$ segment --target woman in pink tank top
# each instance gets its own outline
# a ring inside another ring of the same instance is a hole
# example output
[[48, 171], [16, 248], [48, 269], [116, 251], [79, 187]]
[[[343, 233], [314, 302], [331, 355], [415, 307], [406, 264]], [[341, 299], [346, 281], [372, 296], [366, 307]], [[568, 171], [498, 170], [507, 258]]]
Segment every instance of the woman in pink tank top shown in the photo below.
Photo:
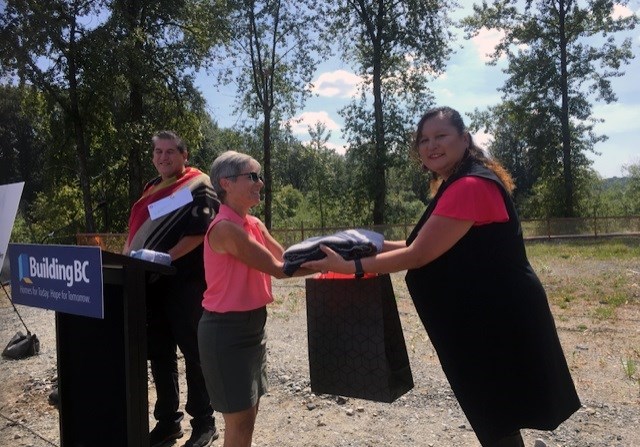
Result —
[[[203, 300], [204, 312], [199, 324], [198, 337], [202, 368], [213, 408], [222, 413], [225, 421], [224, 446], [250, 447], [260, 398], [267, 390], [266, 365], [266, 305], [273, 301], [270, 277], [287, 278], [283, 271], [283, 247], [272, 237], [263, 223], [257, 218], [249, 214], [251, 208], [260, 203], [260, 191], [264, 185], [259, 163], [250, 156], [233, 151], [226, 151], [213, 162], [210, 174], [211, 182], [221, 202], [220, 210], [210, 225], [205, 237], [204, 260], [207, 286]], [[296, 276], [313, 273], [307, 269], [296, 271]]]

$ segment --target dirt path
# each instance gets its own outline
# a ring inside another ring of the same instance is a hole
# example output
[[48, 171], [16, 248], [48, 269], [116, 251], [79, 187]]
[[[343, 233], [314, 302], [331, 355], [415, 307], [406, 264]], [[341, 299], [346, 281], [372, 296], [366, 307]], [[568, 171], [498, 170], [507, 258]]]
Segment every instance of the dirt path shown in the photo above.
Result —
[[[307, 345], [304, 279], [274, 281], [275, 302], [270, 308], [268, 331], [270, 393], [262, 399], [254, 440], [255, 447], [346, 446], [479, 446], [444, 377], [433, 349], [418, 319], [405, 288], [402, 274], [393, 275], [393, 281], [416, 388], [390, 404], [326, 395], [316, 396], [310, 391]], [[536, 438], [542, 438], [549, 446], [640, 447], [640, 383], [626, 377], [622, 361], [633, 360], [640, 365], [640, 274], [629, 273], [629, 300], [609, 319], [594, 318], [592, 307], [598, 303], [569, 306], [552, 306], [561, 339], [583, 406], [580, 410], [553, 432], [524, 431], [525, 442], [530, 447]], [[19, 310], [29, 327], [42, 341], [41, 355], [18, 361], [0, 360], [0, 446], [31, 447], [59, 446], [57, 411], [46, 402], [56, 374], [54, 318], [53, 312], [19, 306]], [[0, 343], [5, 344], [17, 330], [23, 329], [5, 296], [0, 296]], [[564, 272], [562, 264], [538, 269], [550, 295], [576, 265]], [[223, 421], [218, 417], [218, 426], [224, 434]], [[633, 272], [634, 266], [617, 265]], [[174, 445], [181, 447], [187, 436]], [[153, 387], [149, 397], [153, 400]]]

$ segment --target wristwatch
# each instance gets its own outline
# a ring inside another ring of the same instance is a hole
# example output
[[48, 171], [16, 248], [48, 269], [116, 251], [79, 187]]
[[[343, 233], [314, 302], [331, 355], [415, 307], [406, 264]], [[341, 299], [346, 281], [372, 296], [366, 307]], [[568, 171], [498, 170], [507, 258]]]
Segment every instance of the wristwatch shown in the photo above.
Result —
[[360, 279], [364, 277], [364, 273], [362, 265], [361, 260], [360, 258], [356, 258], [355, 260], [354, 258], [355, 268], [355, 277], [356, 279]]

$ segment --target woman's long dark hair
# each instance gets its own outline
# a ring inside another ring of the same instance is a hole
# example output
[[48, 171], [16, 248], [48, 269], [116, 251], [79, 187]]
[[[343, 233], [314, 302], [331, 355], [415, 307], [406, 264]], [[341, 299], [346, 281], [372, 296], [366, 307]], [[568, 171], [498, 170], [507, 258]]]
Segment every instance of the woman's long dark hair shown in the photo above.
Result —
[[[488, 157], [484, 150], [476, 145], [471, 135], [468, 131], [459, 112], [447, 106], [440, 107], [431, 109], [424, 114], [418, 122], [411, 149], [412, 155], [419, 160], [418, 142], [420, 137], [422, 128], [426, 121], [437, 116], [446, 117], [456, 129], [460, 135], [467, 133], [469, 137], [469, 146], [464, 157], [470, 157], [483, 165], [495, 173], [510, 194], [515, 188], [515, 184], [511, 176], [505, 168], [497, 161]], [[443, 180], [437, 173], [431, 171], [431, 178], [430, 187], [433, 196]]]

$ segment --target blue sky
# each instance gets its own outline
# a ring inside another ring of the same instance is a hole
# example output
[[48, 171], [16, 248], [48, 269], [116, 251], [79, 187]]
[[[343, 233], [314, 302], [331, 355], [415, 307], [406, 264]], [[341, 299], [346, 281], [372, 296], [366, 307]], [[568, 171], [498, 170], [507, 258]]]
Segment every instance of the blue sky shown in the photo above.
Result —
[[[588, 155], [594, 162], [593, 168], [605, 178], [624, 175], [622, 166], [640, 162], [640, 28], [624, 34], [633, 38], [633, 50], [636, 57], [629, 65], [623, 67], [624, 76], [612, 80], [614, 90], [618, 97], [618, 102], [610, 104], [594, 102], [594, 116], [606, 120], [596, 126], [596, 133], [608, 135], [608, 140], [595, 146], [599, 154]], [[432, 82], [430, 87], [436, 97], [436, 105], [447, 105], [455, 108], [464, 114], [500, 103], [500, 93], [496, 90], [504, 83], [505, 77], [501, 69], [505, 66], [504, 62], [494, 66], [486, 66], [487, 54], [491, 52], [498, 38], [495, 31], [487, 30], [473, 40], [465, 40], [461, 37], [455, 45], [462, 47], [450, 58], [445, 74]], [[301, 141], [309, 140], [307, 128], [321, 120], [331, 132], [330, 147], [340, 152], [344, 151], [344, 142], [341, 129], [344, 123], [337, 111], [349, 103], [359, 80], [352, 67], [343, 63], [340, 58], [334, 58], [324, 63], [319, 67], [313, 80], [315, 96], [309, 99], [295, 118], [294, 132]], [[197, 82], [207, 100], [209, 113], [221, 127], [231, 127], [244, 117], [232, 115], [235, 96], [233, 89], [226, 87], [217, 88], [215, 79], [202, 73], [197, 78]], [[614, 14], [640, 14], [640, 0], [631, 0], [626, 8], [616, 7]], [[473, 0], [461, 0], [463, 8], [454, 15], [461, 18], [472, 12]], [[476, 141], [482, 145], [490, 139], [491, 135], [475, 134]]]

